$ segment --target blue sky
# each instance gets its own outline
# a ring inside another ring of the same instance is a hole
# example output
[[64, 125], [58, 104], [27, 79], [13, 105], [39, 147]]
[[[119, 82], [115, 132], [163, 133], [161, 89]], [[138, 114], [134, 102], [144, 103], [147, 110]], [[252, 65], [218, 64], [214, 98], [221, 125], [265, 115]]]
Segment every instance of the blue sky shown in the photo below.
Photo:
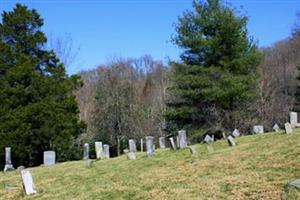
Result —
[[[0, 0], [0, 12], [11, 10], [17, 2], [23, 3], [30, 8], [36, 8], [44, 20], [45, 24], [42, 30], [48, 35], [59, 35], [70, 34], [74, 43], [74, 47], [80, 47], [80, 50], [73, 65], [67, 67], [67, 71], [71, 74], [82, 70], [86, 70], [94, 68], [99, 65], [107, 62], [113, 57], [118, 56], [135, 58], [149, 53], [153, 58], [166, 62], [170, 59], [178, 59], [181, 50], [170, 42], [171, 35], [175, 33], [173, 24], [177, 21], [177, 17], [184, 11], [191, 8], [192, 0], [21, 0], [17, 1], [9, 0]], [[296, 13], [300, 11], [300, 0], [228, 0], [226, 1], [249, 16], [249, 20], [248, 27], [250, 35], [254, 37], [258, 42], [259, 46], [268, 46], [277, 41], [285, 38], [289, 36], [292, 28], [296, 21]]]

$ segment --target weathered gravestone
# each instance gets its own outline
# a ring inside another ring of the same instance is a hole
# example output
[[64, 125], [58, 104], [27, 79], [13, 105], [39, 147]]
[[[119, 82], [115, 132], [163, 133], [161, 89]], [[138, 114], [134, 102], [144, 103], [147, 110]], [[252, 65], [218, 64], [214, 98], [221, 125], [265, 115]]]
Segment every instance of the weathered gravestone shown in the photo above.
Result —
[[103, 159], [103, 147], [102, 142], [95, 142], [95, 149], [96, 155], [96, 159]]
[[11, 157], [11, 147], [6, 147], [5, 150], [5, 163], [4, 172], [10, 171], [14, 170], [14, 168], [12, 164]]
[[264, 133], [264, 127], [261, 125], [257, 125], [253, 126], [253, 132], [256, 134], [260, 134]]
[[198, 155], [197, 154], [196, 146], [189, 146], [188, 148], [190, 149], [190, 153], [194, 156]]
[[178, 149], [179, 147], [179, 138], [180, 137], [176, 136], [176, 145]]
[[84, 160], [88, 160], [89, 158], [89, 144], [87, 143], [85, 143], [84, 146], [83, 158]]
[[207, 134], [204, 139], [204, 142], [208, 144], [214, 142], [214, 136], [211, 136]]
[[236, 146], [236, 143], [233, 137], [231, 135], [227, 137], [227, 140], [230, 146]]
[[47, 166], [54, 165], [56, 161], [56, 155], [55, 151], [44, 151], [43, 156], [43, 162], [44, 166]]
[[235, 137], [239, 137], [240, 135], [240, 133], [238, 129], [234, 129], [233, 133], [232, 131], [232, 136]]
[[137, 152], [136, 145], [136, 144], [135, 140], [131, 139], [129, 139], [129, 152]]
[[169, 137], [170, 145], [173, 150], [176, 150], [176, 145], [174, 139], [174, 137]]
[[273, 129], [275, 132], [279, 132], [280, 130], [280, 128], [277, 123], [273, 126], [272, 130]]
[[182, 130], [178, 131], [179, 146], [180, 149], [186, 148], [188, 146], [187, 143], [187, 137], [186, 132], [185, 130]]
[[103, 147], [103, 156], [105, 159], [109, 159], [110, 157], [109, 145], [108, 144], [104, 144]]
[[154, 143], [153, 144], [154, 138], [151, 136], [146, 136], [146, 154], [149, 156], [151, 156], [155, 154]]
[[285, 131], [288, 135], [289, 134], [293, 132], [291, 124], [287, 122], [288, 123], [285, 123], [284, 127], [285, 125]]
[[140, 148], [141, 152], [143, 152], [144, 142], [142, 138], [140, 141]]
[[159, 144], [160, 148], [164, 149], [165, 147], [166, 149], [165, 141], [165, 137], [160, 137], [159, 140]]
[[300, 179], [295, 179], [297, 180], [294, 180], [290, 182], [287, 184], [289, 188], [294, 188], [299, 190], [300, 188]]
[[128, 159], [131, 160], [136, 160], [136, 152], [129, 152], [126, 154]]
[[36, 188], [34, 184], [32, 176], [29, 170], [25, 169], [24, 169], [20, 171], [23, 183], [23, 186], [25, 191], [27, 195], [29, 195], [37, 193]]
[[290, 112], [290, 123], [292, 128], [300, 127], [300, 124], [298, 122], [297, 112]]

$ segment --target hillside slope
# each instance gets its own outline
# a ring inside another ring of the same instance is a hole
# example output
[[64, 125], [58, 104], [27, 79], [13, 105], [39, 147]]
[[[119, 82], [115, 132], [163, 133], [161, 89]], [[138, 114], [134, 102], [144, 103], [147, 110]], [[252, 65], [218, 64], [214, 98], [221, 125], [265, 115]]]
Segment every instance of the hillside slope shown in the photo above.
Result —
[[[284, 187], [290, 180], [300, 178], [300, 130], [295, 130], [293, 134], [287, 135], [283, 133], [269, 133], [260, 135], [246, 136], [237, 139], [238, 147], [229, 147], [226, 141], [219, 141], [213, 144], [214, 152], [208, 155], [205, 144], [198, 144], [197, 149], [200, 155], [196, 158], [192, 158], [188, 149], [173, 151], [168, 149], [158, 150], [156, 156], [146, 158], [145, 153], [139, 153], [136, 161], [129, 160], [124, 156], [108, 160], [96, 161], [92, 168], [85, 168], [85, 161], [67, 162], [48, 167], [38, 167], [30, 169], [32, 173], [38, 192], [35, 196], [27, 197], [23, 194], [20, 176], [17, 172], [0, 173], [0, 199], [102, 199], [236, 199], [280, 199], [284, 198], [293, 199], [300, 199], [300, 195], [295, 191], [287, 196]], [[8, 186], [14, 186], [17, 188], [9, 190], [4, 188]]]

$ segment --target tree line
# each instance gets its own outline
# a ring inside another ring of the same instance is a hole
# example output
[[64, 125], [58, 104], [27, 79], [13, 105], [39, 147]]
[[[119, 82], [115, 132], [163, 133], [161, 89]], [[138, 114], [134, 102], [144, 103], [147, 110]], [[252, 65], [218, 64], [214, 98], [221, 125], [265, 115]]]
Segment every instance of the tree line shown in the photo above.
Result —
[[[187, 129], [190, 142], [201, 142], [204, 134], [212, 133], [221, 138], [222, 131], [228, 134], [236, 127], [245, 134], [250, 134], [253, 124], [261, 124], [270, 131], [274, 123], [283, 124], [287, 119], [287, 112], [293, 110], [300, 111], [300, 77], [299, 73], [300, 63], [300, 29], [298, 25], [294, 27], [291, 36], [268, 47], [259, 49], [254, 39], [249, 36], [247, 25], [248, 18], [233, 8], [217, 0], [194, 1], [192, 10], [184, 13], [179, 17], [175, 27], [175, 34], [172, 38], [173, 43], [183, 50], [179, 60], [166, 63], [153, 59], [149, 54], [135, 59], [114, 58], [108, 63], [92, 70], [81, 72], [77, 75], [69, 76], [65, 70], [66, 59], [61, 51], [57, 51], [47, 48], [47, 38], [41, 30], [44, 21], [36, 11], [18, 3], [12, 12], [3, 12], [0, 27], [0, 126], [0, 154], [4, 155], [4, 146], [11, 146], [13, 150], [13, 163], [30, 166], [39, 165], [42, 161], [43, 150], [56, 150], [58, 161], [78, 159], [82, 158], [82, 144], [88, 142], [93, 148], [95, 140], [110, 144], [113, 155], [120, 155], [127, 146], [128, 139], [139, 139], [151, 134], [156, 138], [176, 133], [180, 129]], [[59, 42], [57, 49], [69, 49], [62, 46], [63, 42]], [[4, 165], [4, 156], [1, 156], [0, 165]]]

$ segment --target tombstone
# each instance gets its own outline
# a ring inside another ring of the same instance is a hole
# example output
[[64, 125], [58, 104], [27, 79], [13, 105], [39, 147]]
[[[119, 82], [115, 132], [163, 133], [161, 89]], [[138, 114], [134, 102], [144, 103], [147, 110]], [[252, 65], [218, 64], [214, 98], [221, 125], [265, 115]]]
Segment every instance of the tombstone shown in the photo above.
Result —
[[89, 145], [90, 144], [86, 143], [84, 145], [84, 153], [83, 158], [84, 160], [88, 160], [89, 158]]
[[141, 149], [140, 147], [141, 151], [142, 153], [143, 151], [143, 149], [144, 143], [142, 138], [140, 141]]
[[109, 159], [110, 157], [109, 145], [108, 144], [104, 144], [103, 147], [103, 156], [105, 159]]
[[173, 150], [176, 150], [176, 145], [173, 137], [171, 137], [169, 138], [170, 142], [170, 145]]
[[146, 136], [146, 152], [147, 156], [151, 156], [155, 154], [154, 146], [153, 142], [154, 138], [151, 136]]
[[257, 126], [253, 126], [253, 132], [256, 134], [260, 134], [264, 133], [264, 127], [261, 125], [255, 125]]
[[44, 151], [43, 156], [43, 162], [44, 166], [47, 166], [54, 165], [56, 161], [56, 155], [55, 151]]
[[135, 140], [131, 139], [129, 139], [129, 152], [137, 152]]
[[232, 136], [228, 136], [227, 139], [230, 146], [236, 146], [236, 143], [233, 137]]
[[185, 130], [181, 130], [179, 131], [178, 132], [179, 144], [179, 148], [182, 149], [187, 147], [188, 146], [187, 143], [187, 139], [186, 132]]
[[166, 149], [165, 141], [165, 137], [160, 137], [159, 140], [159, 144], [160, 148], [164, 149], [165, 147]]
[[136, 160], [136, 153], [134, 152], [129, 152], [126, 154], [128, 159], [131, 160]]
[[232, 131], [232, 136], [236, 137], [235, 138], [240, 136], [240, 133], [238, 129], [234, 129], [233, 133]]
[[103, 147], [102, 142], [95, 142], [95, 149], [96, 155], [96, 159], [102, 159], [103, 157]]
[[277, 123], [273, 126], [273, 129], [275, 132], [279, 132], [280, 130], [280, 128]]
[[29, 195], [37, 193], [33, 180], [32, 175], [29, 170], [25, 169], [24, 169], [22, 170], [21, 171], [21, 175], [23, 183], [23, 186], [25, 191], [27, 195]]
[[12, 166], [11, 155], [11, 147], [6, 147], [5, 150], [5, 163], [4, 172], [11, 171], [15, 170], [14, 169], [13, 164]]
[[196, 154], [197, 156], [197, 153], [196, 146], [189, 146], [188, 148], [190, 149], [190, 153], [195, 156]]
[[287, 122], [288, 123], [285, 123], [284, 127], [285, 125], [285, 131], [288, 135], [289, 134], [293, 132], [291, 124]]
[[214, 138], [207, 134], [204, 139], [205, 144], [206, 143], [210, 143], [214, 142]]
[[180, 137], [176, 136], [176, 145], [178, 149], [179, 147], [179, 138]]
[[287, 184], [289, 188], [299, 189], [298, 190], [300, 189], [300, 179], [295, 179], [297, 180], [294, 180], [290, 182]]
[[226, 135], [223, 131], [222, 134], [223, 139], [226, 139]]
[[299, 127], [297, 116], [297, 112], [290, 112], [290, 123], [292, 128]]

